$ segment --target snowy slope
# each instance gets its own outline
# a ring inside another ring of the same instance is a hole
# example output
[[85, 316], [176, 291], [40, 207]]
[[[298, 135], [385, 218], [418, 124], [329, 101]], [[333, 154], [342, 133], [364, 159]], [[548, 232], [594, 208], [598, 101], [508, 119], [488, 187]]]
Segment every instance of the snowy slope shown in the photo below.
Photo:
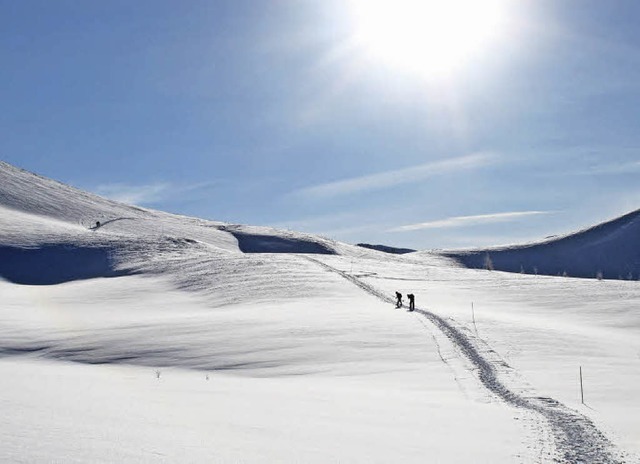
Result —
[[[468, 462], [636, 462], [640, 447], [636, 417], [640, 412], [635, 386], [640, 382], [637, 366], [640, 353], [639, 287], [633, 282], [616, 283], [515, 275], [459, 268], [451, 259], [432, 254], [391, 255], [297, 232], [200, 220], [118, 204], [1, 163], [0, 204], [0, 382], [3, 412], [0, 422], [0, 462]], [[587, 407], [575, 399], [575, 364], [584, 365], [589, 381]], [[416, 293], [418, 312], [394, 311], [391, 297], [395, 291]], [[469, 302], [476, 301], [476, 323], [471, 325]]]
[[357, 255], [364, 254], [358, 248], [311, 236], [273, 229], [235, 225], [180, 216], [118, 203], [36, 175], [0, 161], [0, 277], [23, 284], [48, 284], [93, 277], [123, 275], [149, 254], [186, 252], [190, 250], [224, 256], [226, 252], [290, 252], [333, 253], [351, 250]]
[[623, 216], [576, 233], [550, 239], [542, 242], [525, 245], [484, 249], [445, 252], [444, 255], [454, 258], [467, 267], [476, 268], [486, 268], [489, 259], [494, 270], [549, 275], [564, 275], [582, 277], [636, 280], [640, 280], [640, 209]]

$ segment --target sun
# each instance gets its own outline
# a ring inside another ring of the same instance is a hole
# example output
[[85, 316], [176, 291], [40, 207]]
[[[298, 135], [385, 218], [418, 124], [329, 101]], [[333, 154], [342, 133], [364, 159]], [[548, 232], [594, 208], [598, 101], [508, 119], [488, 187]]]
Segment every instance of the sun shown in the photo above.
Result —
[[449, 76], [486, 51], [491, 43], [505, 37], [509, 0], [351, 0], [355, 44], [369, 56], [402, 71], [416, 72], [424, 76]]

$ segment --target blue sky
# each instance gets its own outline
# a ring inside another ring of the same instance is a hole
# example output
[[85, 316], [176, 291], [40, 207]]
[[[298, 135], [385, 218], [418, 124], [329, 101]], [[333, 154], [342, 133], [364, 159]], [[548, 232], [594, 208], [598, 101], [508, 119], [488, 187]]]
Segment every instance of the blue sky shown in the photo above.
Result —
[[87, 190], [148, 207], [215, 220], [282, 227], [317, 233], [349, 242], [381, 243], [422, 249], [512, 243], [569, 231], [640, 208], [640, 131], [636, 130], [640, 112], [640, 2], [629, 0], [523, 0], [509, 13], [509, 30], [445, 79], [431, 79], [374, 59], [352, 44], [354, 21], [347, 0], [71, 1], [0, 0], [0, 101], [0, 157], [9, 163]]

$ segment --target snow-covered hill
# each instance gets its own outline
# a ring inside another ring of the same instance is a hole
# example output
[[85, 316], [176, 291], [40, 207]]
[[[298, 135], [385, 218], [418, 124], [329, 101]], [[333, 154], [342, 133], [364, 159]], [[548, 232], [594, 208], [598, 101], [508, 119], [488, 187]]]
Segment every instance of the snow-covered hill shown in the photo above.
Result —
[[[636, 282], [598, 281], [500, 273], [462, 268], [451, 259], [432, 253], [393, 255], [301, 233], [190, 218], [116, 203], [0, 162], [0, 403], [0, 462], [491, 462], [637, 462], [638, 443], [640, 331], [640, 290]], [[394, 310], [394, 291], [416, 294], [417, 311]], [[584, 367], [586, 405], [580, 402], [577, 367]]]
[[640, 280], [640, 209], [623, 216], [578, 232], [560, 237], [553, 237], [541, 242], [515, 246], [444, 252], [443, 255], [453, 258], [468, 267], [481, 269], [491, 268], [504, 271], [558, 276], [562, 275], [575, 277], [636, 280]]
[[209, 253], [223, 258], [229, 254], [274, 252], [279, 253], [314, 253], [333, 254], [339, 252], [361, 256], [367, 253], [356, 247], [305, 234], [262, 227], [235, 225], [175, 215], [114, 202], [0, 162], [0, 277], [21, 284], [49, 284], [94, 277], [125, 275], [144, 265], [140, 260], [149, 258], [149, 254], [175, 253], [191, 251]]

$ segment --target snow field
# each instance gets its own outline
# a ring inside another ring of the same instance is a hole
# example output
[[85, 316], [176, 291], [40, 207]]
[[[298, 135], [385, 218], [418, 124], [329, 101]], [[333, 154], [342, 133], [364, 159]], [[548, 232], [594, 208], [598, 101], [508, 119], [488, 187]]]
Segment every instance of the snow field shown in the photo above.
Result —
[[[461, 329], [477, 337], [500, 356], [518, 374], [514, 384], [526, 394], [553, 398], [593, 420], [622, 451], [622, 459], [640, 463], [640, 429], [636, 419], [640, 413], [640, 398], [637, 387], [640, 383], [640, 314], [637, 310], [640, 300], [640, 289], [636, 282], [590, 280], [514, 274], [438, 266], [416, 262], [385, 267], [383, 271], [362, 279], [388, 291], [412, 292], [416, 294], [416, 305], [454, 320]], [[582, 365], [586, 405], [581, 404], [579, 372]], [[374, 263], [363, 261], [360, 271], [364, 274], [376, 272]], [[341, 263], [337, 258], [323, 259], [328, 262]]]
[[424, 391], [393, 387], [363, 378], [327, 377], [251, 378], [215, 373], [208, 375], [199, 371], [163, 370], [158, 380], [151, 369], [116, 365], [94, 366], [72, 363], [21, 360], [13, 358], [0, 360], [0, 376], [5, 379], [2, 423], [3, 437], [2, 460], [6, 462], [51, 462], [53, 456], [66, 462], [210, 462], [218, 463], [287, 462], [425, 462], [512, 462], [521, 445], [519, 434], [513, 431], [518, 424], [507, 410], [492, 405], [465, 403], [448, 389]]
[[42, 347], [0, 360], [3, 397], [3, 461], [48, 462], [51, 457], [64, 457], [65, 462], [385, 462], [420, 462], [432, 458], [437, 462], [509, 462], [528, 453], [526, 423], [514, 419], [513, 411], [498, 402], [488, 402], [477, 386], [458, 387], [450, 366], [441, 362], [433, 337], [417, 322], [349, 285], [335, 284], [333, 297], [248, 305], [229, 305], [211, 309], [206, 303], [208, 298], [173, 290], [166, 278], [134, 276], [66, 283], [58, 286], [35, 287], [0, 284], [7, 303], [2, 312], [0, 339], [16, 348]]

